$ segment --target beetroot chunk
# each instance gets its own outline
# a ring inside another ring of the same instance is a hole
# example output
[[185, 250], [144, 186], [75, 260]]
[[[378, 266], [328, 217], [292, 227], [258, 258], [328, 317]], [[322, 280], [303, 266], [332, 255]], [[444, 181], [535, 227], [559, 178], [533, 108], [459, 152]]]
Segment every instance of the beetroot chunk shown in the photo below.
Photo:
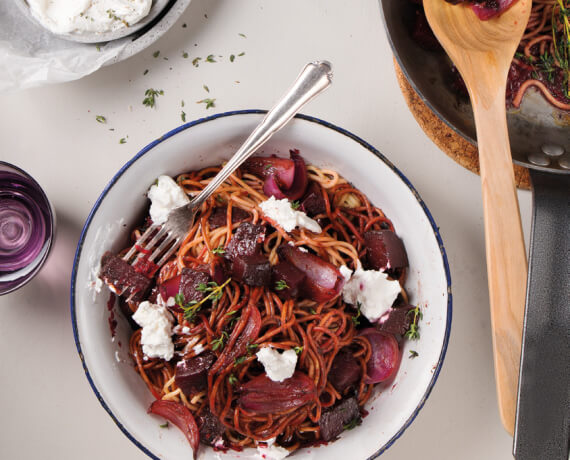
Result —
[[271, 284], [272, 288], [281, 298], [286, 299], [296, 298], [299, 294], [305, 277], [304, 273], [293, 265], [285, 261], [281, 261], [272, 267], [272, 277]]
[[199, 355], [186, 360], [178, 361], [175, 372], [175, 383], [187, 397], [188, 396], [207, 388], [207, 379], [208, 371], [216, 359], [216, 355], [212, 351], [207, 351]]
[[[211, 230], [227, 225], [227, 207], [215, 207], [214, 209], [208, 218], [208, 224]], [[233, 206], [231, 220], [232, 224], [234, 224], [243, 221], [249, 217], [249, 213], [243, 209]]]
[[255, 254], [235, 258], [232, 263], [232, 276], [236, 279], [242, 281], [246, 284], [252, 286], [267, 286], [270, 284], [271, 276], [271, 266], [267, 257], [259, 252]]
[[151, 279], [136, 271], [132, 266], [116, 255], [110, 252], [106, 252], [102, 257], [101, 262], [101, 269], [99, 276], [113, 292], [120, 296], [124, 296], [127, 302], [140, 302], [144, 297], [151, 284]]
[[328, 375], [328, 379], [337, 391], [342, 394], [348, 389], [356, 384], [360, 379], [362, 372], [360, 365], [351, 352], [346, 348], [342, 348], [335, 357]]
[[229, 259], [232, 260], [238, 257], [248, 256], [259, 252], [265, 235], [265, 227], [247, 222], [243, 222], [237, 229], [227, 246], [224, 256]]
[[326, 206], [325, 201], [322, 194], [320, 186], [315, 182], [310, 182], [307, 191], [301, 201], [300, 206], [300, 210], [304, 212], [311, 217], [316, 215], [326, 213]]
[[184, 297], [184, 304], [193, 301], [199, 302], [206, 296], [204, 290], [199, 290], [199, 286], [206, 284], [210, 281], [210, 277], [207, 272], [195, 270], [190, 268], [183, 268], [181, 273], [180, 286], [179, 291]]
[[410, 327], [413, 317], [413, 315], [408, 313], [415, 308], [410, 305], [405, 305], [394, 308], [390, 308], [386, 313], [384, 313], [376, 323], [377, 329], [395, 335], [404, 335]]
[[323, 411], [319, 423], [320, 433], [322, 441], [330, 441], [338, 436], [344, 430], [346, 425], [354, 421], [360, 422], [360, 412], [357, 401], [355, 397], [351, 397], [346, 399], [342, 400], [330, 409]]
[[366, 259], [368, 266], [375, 270], [381, 270], [383, 271], [400, 269], [408, 267], [408, 260], [406, 251], [402, 240], [393, 232], [389, 230], [380, 230], [378, 231], [369, 231], [364, 233], [365, 244], [366, 248]]
[[200, 441], [210, 446], [219, 447], [223, 446], [225, 442], [223, 436], [225, 433], [225, 427], [221, 421], [211, 412], [208, 405], [206, 405], [203, 411], [196, 417], [196, 421], [199, 428], [200, 437]]

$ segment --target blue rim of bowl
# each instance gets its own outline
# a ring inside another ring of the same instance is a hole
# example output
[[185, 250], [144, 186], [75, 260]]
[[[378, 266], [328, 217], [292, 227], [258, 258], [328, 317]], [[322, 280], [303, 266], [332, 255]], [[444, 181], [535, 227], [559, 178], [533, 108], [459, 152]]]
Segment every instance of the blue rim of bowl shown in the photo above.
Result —
[[[75, 309], [75, 293], [77, 268], [85, 237], [94, 215], [109, 191], [126, 170], [143, 155], [163, 141], [193, 126], [221, 118], [237, 115], [266, 114], [267, 110], [251, 109], [219, 113], [191, 121], [172, 130], [150, 143], [140, 151], [120, 169], [107, 185], [95, 203], [82, 230], [75, 255], [71, 279], [70, 300], [71, 318], [74, 338], [79, 356], [87, 379], [98, 400], [118, 427], [132, 442], [152, 459], [159, 460], [159, 457], [154, 454], [132, 435], [117, 418], [103, 399], [95, 385], [85, 361], [81, 347], [78, 331]], [[315, 117], [301, 114], [297, 114], [295, 118], [318, 124], [342, 134], [355, 141], [368, 150], [385, 163], [406, 184], [421, 206], [429, 221], [439, 246], [446, 277], [448, 298], [445, 334], [439, 358], [431, 380], [422, 398], [412, 414], [390, 440], [366, 460], [371, 460], [377, 457], [387, 450], [399, 438], [415, 419], [427, 400], [439, 376], [446, 353], [449, 341], [452, 317], [452, 307], [451, 276], [447, 256], [439, 230], [427, 206], [417, 191], [411, 183], [387, 158], [371, 145], [352, 133], [335, 125]]]

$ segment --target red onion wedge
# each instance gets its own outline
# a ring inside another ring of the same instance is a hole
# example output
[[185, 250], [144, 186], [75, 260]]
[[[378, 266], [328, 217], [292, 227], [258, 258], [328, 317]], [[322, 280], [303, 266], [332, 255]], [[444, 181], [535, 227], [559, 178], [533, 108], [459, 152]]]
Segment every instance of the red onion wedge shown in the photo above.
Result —
[[305, 274], [305, 278], [302, 284], [302, 296], [318, 302], [325, 302], [332, 299], [341, 293], [345, 281], [339, 270], [333, 265], [313, 254], [305, 252], [298, 248], [287, 244], [283, 244], [278, 249], [279, 258], [288, 262]]
[[239, 335], [232, 333], [228, 341], [221, 354], [210, 370], [210, 373], [216, 373], [223, 369], [239, 357], [246, 354], [247, 350], [247, 345], [254, 342], [258, 338], [261, 327], [261, 316], [256, 304], [259, 297], [253, 298], [253, 302], [250, 298], [250, 303], [242, 313], [242, 317], [247, 314], [245, 326]]
[[238, 405], [245, 411], [261, 415], [266, 414], [274, 414], [288, 412], [304, 405], [316, 399], [317, 395], [316, 387], [311, 379], [305, 374], [296, 370], [293, 376], [281, 382], [276, 382], [270, 379], [266, 374], [262, 374], [246, 383], [241, 388], [241, 395], [238, 401]]
[[273, 176], [277, 178], [279, 185], [285, 189], [290, 188], [293, 183], [295, 172], [295, 162], [291, 159], [282, 158], [275, 156], [269, 157], [251, 157], [242, 165], [242, 169], [246, 172], [253, 174], [259, 177], [267, 178]]
[[382, 332], [374, 328], [368, 328], [361, 331], [360, 335], [368, 339], [370, 343], [372, 351], [371, 356], [367, 364], [367, 376], [364, 383], [373, 384], [385, 381], [394, 376], [400, 364], [401, 356], [397, 341], [393, 335]]
[[286, 198], [292, 201], [302, 198], [307, 188], [308, 182], [308, 178], [306, 166], [304, 161], [300, 155], [298, 150], [290, 150], [291, 159], [287, 159], [276, 157], [253, 157], [245, 162], [243, 168], [245, 172], [249, 172], [265, 179], [263, 190], [268, 197], [274, 196], [277, 200]]
[[517, 0], [497, 0], [498, 8], [493, 8], [488, 6], [484, 3], [474, 3], [471, 7], [477, 17], [481, 20], [488, 20], [500, 14], [510, 7]]
[[174, 401], [156, 400], [151, 405], [147, 412], [163, 417], [176, 426], [181, 430], [188, 440], [193, 450], [193, 458], [196, 459], [199, 445], [199, 430], [195, 420], [191, 413], [183, 404]]

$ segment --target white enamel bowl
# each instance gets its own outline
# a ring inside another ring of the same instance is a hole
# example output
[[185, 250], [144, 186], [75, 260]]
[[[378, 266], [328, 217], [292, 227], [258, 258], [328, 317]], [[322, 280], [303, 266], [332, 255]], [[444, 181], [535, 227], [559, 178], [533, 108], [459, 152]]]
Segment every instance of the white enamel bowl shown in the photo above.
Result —
[[[88, 380], [101, 404], [128, 438], [152, 458], [171, 459], [189, 459], [192, 451], [183, 435], [176, 429], [160, 429], [161, 419], [146, 413], [153, 397], [134, 370], [128, 356], [129, 326], [119, 312], [115, 312], [118, 322], [115, 339], [111, 339], [107, 302], [110, 294], [104, 289], [97, 295], [90, 287], [99, 258], [106, 249], [117, 251], [125, 246], [130, 228], [139, 222], [148, 205], [144, 194], [159, 174], [176, 175], [183, 172], [217, 164], [230, 157], [262, 118], [262, 112], [249, 110], [216, 115], [183, 125], [148, 145], [123, 167], [108, 184], [91, 211], [79, 241], [72, 277], [71, 298], [71, 314], [77, 348]], [[451, 297], [449, 269], [443, 245], [436, 224], [418, 193], [404, 176], [382, 155], [362, 140], [340, 128], [310, 117], [298, 116], [265, 145], [260, 153], [287, 155], [290, 148], [297, 148], [308, 163], [337, 170], [365, 194], [391, 218], [407, 249], [410, 269], [406, 286], [411, 302], [422, 306], [423, 318], [420, 324], [421, 339], [405, 343], [401, 366], [393, 384], [373, 397], [366, 407], [369, 413], [358, 428], [343, 433], [339, 440], [322, 446], [303, 449], [295, 458], [326, 459], [363, 459], [377, 457], [396, 440], [413, 420], [425, 402], [439, 374], [448, 343], [451, 321]], [[201, 445], [199, 455], [201, 459], [228, 458], [258, 458], [254, 449], [221, 454]], [[416, 359], [408, 359], [410, 348], [420, 353]]]

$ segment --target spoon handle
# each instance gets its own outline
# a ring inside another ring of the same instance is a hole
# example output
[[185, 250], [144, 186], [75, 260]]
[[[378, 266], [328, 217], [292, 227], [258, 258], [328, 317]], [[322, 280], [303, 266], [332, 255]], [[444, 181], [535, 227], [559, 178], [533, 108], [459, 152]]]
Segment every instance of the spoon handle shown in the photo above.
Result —
[[510, 150], [503, 92], [496, 97], [483, 100], [471, 96], [477, 131], [485, 226], [486, 252], [496, 382], [500, 416], [505, 429], [512, 435], [514, 431], [521, 345], [521, 334], [523, 325], [527, 271], [527, 261]]

